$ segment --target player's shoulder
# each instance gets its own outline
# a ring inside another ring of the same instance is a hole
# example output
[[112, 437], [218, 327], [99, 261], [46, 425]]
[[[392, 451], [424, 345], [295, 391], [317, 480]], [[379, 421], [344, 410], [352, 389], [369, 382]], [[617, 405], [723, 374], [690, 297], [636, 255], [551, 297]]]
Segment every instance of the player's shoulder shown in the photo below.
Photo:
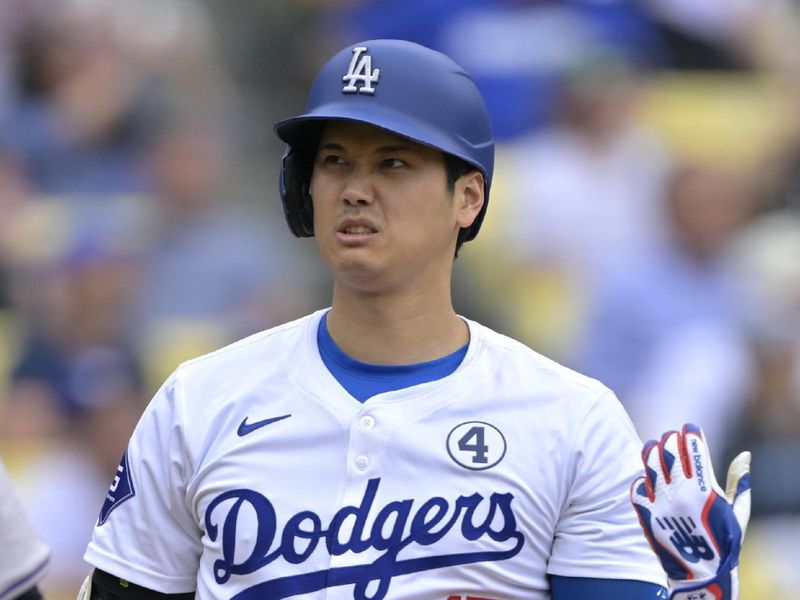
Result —
[[263, 372], [272, 368], [279, 369], [296, 355], [296, 350], [306, 342], [309, 327], [317, 320], [322, 310], [289, 322], [252, 334], [213, 351], [188, 360], [181, 364], [175, 374], [183, 379], [203, 379], [222, 376], [233, 378], [243, 375], [257, 367]]
[[540, 393], [566, 394], [574, 398], [583, 398], [590, 402], [605, 394], [611, 394], [610, 390], [601, 382], [574, 370], [538, 352], [529, 346], [516, 339], [473, 321], [468, 321], [471, 329], [487, 362], [494, 370], [493, 377], [502, 382], [506, 381], [522, 390]]
[[587, 442], [586, 431], [592, 431], [593, 445], [620, 435], [638, 449], [640, 443], [630, 419], [614, 393], [600, 381], [585, 375], [541, 354], [520, 341], [476, 323], [469, 323], [477, 344], [476, 352], [479, 357], [474, 363], [473, 374], [468, 378], [471, 389], [479, 395], [496, 398], [496, 406], [511, 406], [516, 412], [518, 424], [523, 427], [537, 427], [543, 423], [547, 424], [547, 434], [561, 438], [563, 444], [555, 443], [557, 447], [574, 448]]

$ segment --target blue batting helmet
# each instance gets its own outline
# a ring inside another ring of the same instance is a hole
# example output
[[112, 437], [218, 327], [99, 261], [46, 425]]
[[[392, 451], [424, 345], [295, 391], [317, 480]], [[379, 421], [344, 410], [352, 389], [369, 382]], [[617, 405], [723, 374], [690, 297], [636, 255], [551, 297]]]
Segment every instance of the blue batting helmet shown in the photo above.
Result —
[[325, 64], [313, 84], [304, 114], [281, 121], [274, 126], [277, 134], [287, 145], [280, 176], [280, 193], [287, 222], [292, 232], [299, 237], [313, 236], [313, 211], [308, 191], [315, 149], [323, 122], [332, 119], [352, 120], [376, 126], [462, 159], [483, 173], [485, 184], [485, 201], [482, 209], [471, 226], [462, 230], [460, 240], [469, 241], [477, 235], [485, 214], [494, 164], [494, 147], [488, 111], [484, 101], [473, 80], [462, 68], [445, 55], [412, 42], [400, 40], [371, 40], [352, 45], [340, 51]]

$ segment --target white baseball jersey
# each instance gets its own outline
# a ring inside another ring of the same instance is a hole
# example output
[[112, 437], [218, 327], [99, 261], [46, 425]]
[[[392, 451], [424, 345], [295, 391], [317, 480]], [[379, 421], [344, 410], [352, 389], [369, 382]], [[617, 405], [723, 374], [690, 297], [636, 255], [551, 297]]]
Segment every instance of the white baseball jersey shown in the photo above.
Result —
[[0, 462], [0, 600], [6, 600], [16, 597], [31, 588], [44, 577], [50, 556], [50, 551], [31, 524], [23, 508], [1, 461]]
[[91, 564], [140, 585], [171, 594], [196, 590], [198, 598], [404, 599], [549, 599], [547, 574], [640, 580], [664, 584], [663, 573], [646, 541], [629, 500], [629, 485], [641, 470], [640, 442], [618, 401], [603, 385], [551, 362], [519, 343], [470, 321], [470, 346], [459, 368], [443, 379], [373, 396], [363, 404], [351, 397], [324, 366], [316, 342], [322, 312], [256, 335], [183, 365], [166, 382], [146, 410], [131, 439], [85, 556]]

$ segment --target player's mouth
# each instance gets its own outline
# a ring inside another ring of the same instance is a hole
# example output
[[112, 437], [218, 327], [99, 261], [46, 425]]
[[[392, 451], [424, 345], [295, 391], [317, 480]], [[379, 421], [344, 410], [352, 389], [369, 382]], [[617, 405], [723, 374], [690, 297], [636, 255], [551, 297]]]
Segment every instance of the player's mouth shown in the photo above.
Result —
[[347, 219], [341, 223], [337, 229], [337, 238], [341, 241], [347, 243], [358, 243], [366, 240], [378, 232], [378, 228], [370, 221], [362, 219]]

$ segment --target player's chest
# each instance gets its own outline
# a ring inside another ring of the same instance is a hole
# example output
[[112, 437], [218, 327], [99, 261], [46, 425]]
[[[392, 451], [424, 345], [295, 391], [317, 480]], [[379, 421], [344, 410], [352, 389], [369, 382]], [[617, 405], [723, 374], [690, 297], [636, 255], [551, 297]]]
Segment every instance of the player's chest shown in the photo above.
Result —
[[395, 404], [367, 404], [345, 416], [302, 404], [241, 418], [233, 435], [209, 457], [193, 487], [193, 499], [209, 559], [213, 556], [215, 586], [234, 585], [262, 597], [284, 598], [282, 589], [306, 589], [309, 597], [332, 598], [345, 589], [345, 597], [438, 598], [460, 597], [460, 590], [488, 598], [534, 597], [531, 590], [541, 585], [560, 504], [563, 459], [556, 434], [537, 426], [514, 410], [474, 411], [467, 407], [414, 414]]

